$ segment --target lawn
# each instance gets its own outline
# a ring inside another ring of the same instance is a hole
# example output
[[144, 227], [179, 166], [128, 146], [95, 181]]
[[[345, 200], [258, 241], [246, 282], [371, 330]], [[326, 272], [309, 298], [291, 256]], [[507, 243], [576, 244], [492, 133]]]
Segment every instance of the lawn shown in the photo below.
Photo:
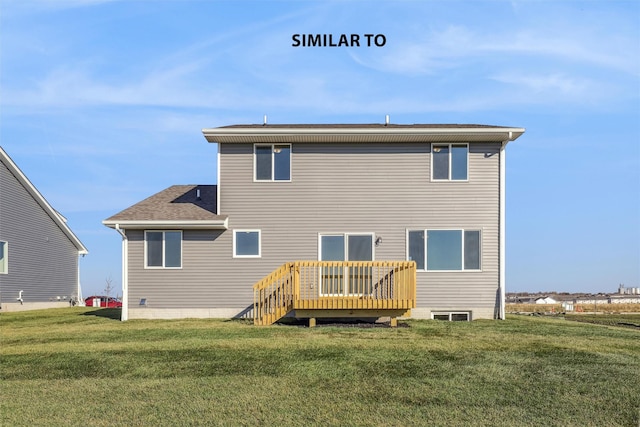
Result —
[[319, 327], [314, 329], [291, 326], [256, 327], [246, 321], [194, 320], [120, 322], [105, 316], [110, 311], [85, 308], [0, 314], [0, 426], [68, 425], [81, 426], [145, 425], [154, 426], [197, 425], [245, 426], [392, 426], [451, 425], [522, 426], [557, 425], [638, 426], [640, 413], [640, 332], [634, 329], [572, 322], [557, 318], [511, 316], [505, 321], [443, 322], [437, 321], [408, 321], [396, 329], [378, 328]]

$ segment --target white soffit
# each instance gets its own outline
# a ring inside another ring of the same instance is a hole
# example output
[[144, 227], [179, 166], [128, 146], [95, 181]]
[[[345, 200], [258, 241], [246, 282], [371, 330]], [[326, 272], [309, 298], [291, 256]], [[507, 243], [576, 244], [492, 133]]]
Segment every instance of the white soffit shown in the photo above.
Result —
[[524, 133], [525, 128], [489, 127], [418, 127], [411, 126], [403, 127], [290, 127], [282, 126], [272, 127], [268, 126], [226, 127], [206, 129], [201, 130], [208, 142], [217, 143], [302, 143], [306, 142], [335, 143], [372, 143], [415, 142], [427, 143], [436, 142], [498, 142], [513, 141]]

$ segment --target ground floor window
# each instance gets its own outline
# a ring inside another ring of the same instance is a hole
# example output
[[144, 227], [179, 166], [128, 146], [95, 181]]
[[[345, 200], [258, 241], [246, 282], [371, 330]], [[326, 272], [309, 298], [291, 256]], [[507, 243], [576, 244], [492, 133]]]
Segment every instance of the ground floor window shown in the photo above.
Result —
[[234, 230], [233, 237], [233, 256], [237, 258], [257, 258], [261, 257], [261, 230]]
[[148, 268], [181, 268], [182, 264], [182, 231], [145, 231], [145, 243], [146, 247], [145, 254], [146, 261], [145, 266]]
[[0, 274], [7, 274], [8, 272], [8, 243], [5, 241], [0, 241]]
[[432, 319], [436, 320], [453, 321], [471, 321], [471, 316], [469, 312], [432, 312]]
[[[319, 234], [319, 256], [321, 261], [373, 261], [374, 233], [345, 233], [343, 234]], [[372, 293], [371, 269], [370, 265], [345, 267], [341, 265], [327, 267], [323, 267], [321, 275], [321, 284], [320, 291], [321, 295], [359, 295]]]
[[407, 259], [415, 261], [418, 270], [440, 271], [481, 270], [481, 230], [451, 229], [428, 229], [426, 230], [407, 230]]

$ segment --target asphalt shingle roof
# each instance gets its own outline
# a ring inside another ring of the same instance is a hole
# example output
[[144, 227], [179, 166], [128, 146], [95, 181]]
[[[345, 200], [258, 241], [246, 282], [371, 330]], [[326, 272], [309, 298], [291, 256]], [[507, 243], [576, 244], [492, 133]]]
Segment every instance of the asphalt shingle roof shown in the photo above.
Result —
[[[111, 222], [126, 221], [148, 221], [215, 220], [221, 220], [227, 217], [223, 215], [217, 215], [217, 185], [174, 185], [114, 215], [105, 221]], [[198, 189], [201, 198], [198, 198]]]

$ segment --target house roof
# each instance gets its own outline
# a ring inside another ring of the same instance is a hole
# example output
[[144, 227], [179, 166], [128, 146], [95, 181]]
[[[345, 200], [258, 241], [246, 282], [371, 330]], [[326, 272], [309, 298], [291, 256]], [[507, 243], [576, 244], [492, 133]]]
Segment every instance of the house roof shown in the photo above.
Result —
[[79, 254], [83, 255], [88, 254], [88, 250], [68, 226], [64, 217], [54, 209], [9, 156], [0, 146], [0, 160], [15, 177], [31, 196], [41, 207], [54, 222], [77, 249]]
[[284, 142], [363, 143], [416, 142], [430, 143], [435, 142], [499, 142], [506, 143], [514, 140], [524, 133], [525, 128], [470, 124], [414, 124], [410, 125], [390, 124], [282, 124], [271, 125], [249, 124], [247, 125], [235, 125], [202, 129], [203, 133], [208, 142], [217, 143], [273, 143]]
[[103, 221], [104, 225], [112, 228], [133, 229], [143, 229], [147, 228], [168, 229], [176, 228], [185, 229], [227, 229], [228, 216], [217, 214], [217, 185], [174, 185], [118, 213]]

